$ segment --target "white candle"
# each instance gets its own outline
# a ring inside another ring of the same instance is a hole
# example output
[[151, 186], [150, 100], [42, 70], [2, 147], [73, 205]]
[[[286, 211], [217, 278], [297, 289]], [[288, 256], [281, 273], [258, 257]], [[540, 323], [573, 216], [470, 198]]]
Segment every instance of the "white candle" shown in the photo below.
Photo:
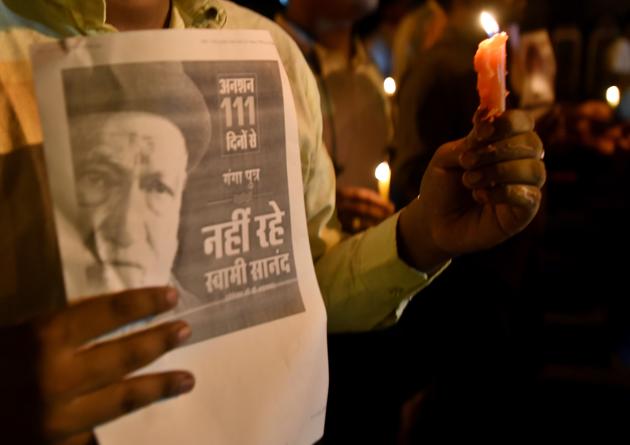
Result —
[[375, 171], [375, 176], [378, 181], [379, 192], [382, 198], [389, 201], [389, 197], [391, 176], [391, 171], [388, 162], [383, 162], [378, 165]]

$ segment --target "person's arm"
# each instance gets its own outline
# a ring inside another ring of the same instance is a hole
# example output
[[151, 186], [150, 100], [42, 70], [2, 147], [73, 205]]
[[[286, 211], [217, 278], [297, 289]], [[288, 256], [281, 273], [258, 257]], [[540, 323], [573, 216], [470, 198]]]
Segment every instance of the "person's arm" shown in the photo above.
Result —
[[172, 309], [177, 304], [177, 295], [173, 289], [156, 288], [131, 291], [87, 300], [45, 317], [15, 326], [0, 328], [0, 390], [2, 397], [0, 404], [0, 428], [4, 442], [25, 445], [48, 443], [59, 445], [87, 445], [93, 443], [93, 429], [97, 426], [162, 399], [176, 396], [191, 391], [194, 385], [194, 377], [187, 372], [177, 371], [128, 378], [130, 373], [145, 366], [185, 341], [190, 335], [190, 328], [182, 321], [169, 322], [125, 337], [90, 345], [91, 341], [122, 326]]
[[[447, 144], [439, 149], [424, 177], [421, 196], [400, 214], [394, 215], [375, 227], [351, 237], [343, 235], [335, 211], [335, 177], [331, 161], [322, 140], [322, 118], [317, 84], [298, 48], [285, 34], [276, 29], [273, 34], [291, 83], [298, 119], [299, 139], [309, 239], [317, 276], [328, 314], [329, 331], [363, 331], [385, 326], [396, 321], [410, 298], [428, 284], [453, 257], [464, 252], [492, 247], [522, 229], [534, 215], [540, 202], [540, 189], [538, 185], [544, 178], [544, 167], [539, 159], [542, 148], [539, 140], [531, 130], [529, 121], [521, 123], [522, 113], [507, 113], [492, 131], [483, 124], [466, 140]], [[477, 169], [482, 164], [489, 173], [481, 184], [462, 183], [465, 172]], [[480, 152], [482, 161], [469, 163], [458, 160], [467, 150]], [[489, 187], [492, 181], [496, 181], [495, 187]], [[491, 218], [498, 211], [499, 217]]]
[[[540, 203], [540, 188], [545, 178], [545, 170], [541, 160], [542, 144], [533, 131], [533, 124], [525, 113], [509, 111], [492, 125], [477, 120], [475, 128], [469, 137], [443, 146], [436, 152], [423, 178], [420, 196], [399, 214], [366, 231], [351, 237], [342, 235], [335, 213], [335, 179], [330, 159], [321, 139], [321, 118], [316, 86], [310, 75], [303, 75], [302, 94], [295, 94], [300, 123], [306, 206], [311, 247], [320, 286], [327, 309], [329, 331], [362, 331], [389, 325], [397, 320], [409, 299], [428, 284], [453, 257], [468, 252], [490, 248], [520, 231], [533, 219]], [[482, 181], [472, 184], [473, 172], [483, 173]]]

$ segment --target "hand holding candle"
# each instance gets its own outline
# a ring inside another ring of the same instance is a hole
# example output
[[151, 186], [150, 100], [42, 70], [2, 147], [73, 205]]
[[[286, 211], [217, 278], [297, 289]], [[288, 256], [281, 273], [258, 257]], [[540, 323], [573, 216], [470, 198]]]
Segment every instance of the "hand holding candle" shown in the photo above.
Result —
[[506, 86], [506, 44], [508, 37], [505, 32], [499, 32], [499, 27], [496, 21], [489, 13], [483, 12], [481, 16], [482, 25], [489, 37], [480, 43], [479, 47], [474, 59], [474, 63], [475, 69], [478, 75], [478, 81], [477, 86], [480, 98], [480, 109], [486, 111], [485, 119], [492, 120], [501, 114], [506, 110], [505, 99], [507, 95]]
[[[473, 118], [474, 128], [466, 138], [446, 143], [437, 149], [423, 175], [419, 196], [400, 212], [397, 231], [398, 252], [407, 263], [422, 271], [435, 271], [444, 261], [459, 255], [491, 248], [522, 231], [534, 218], [540, 206], [546, 173], [542, 159], [544, 152], [542, 142], [534, 131], [534, 120], [528, 113], [518, 110], [506, 110], [505, 101], [506, 49], [507, 35], [499, 32], [499, 26], [492, 20], [487, 33], [492, 36], [480, 44], [475, 60], [481, 106]], [[484, 14], [484, 22], [488, 21], [488, 15]]]
[[338, 187], [336, 196], [338, 217], [344, 230], [349, 233], [355, 233], [361, 231], [378, 224], [393, 214], [395, 210], [393, 205], [389, 199], [391, 172], [390, 168], [387, 162], [382, 162], [376, 169], [374, 174], [378, 182], [378, 193], [370, 188], [356, 187], [348, 186], [342, 187]]
[[[354, 233], [364, 230], [378, 224], [390, 216], [394, 214], [395, 210], [394, 206], [388, 199], [384, 199], [381, 194], [369, 188], [347, 186], [337, 187], [336, 201], [338, 218], [345, 232]], [[389, 186], [389, 182], [383, 181], [383, 186]], [[380, 193], [384, 193], [383, 189]]]

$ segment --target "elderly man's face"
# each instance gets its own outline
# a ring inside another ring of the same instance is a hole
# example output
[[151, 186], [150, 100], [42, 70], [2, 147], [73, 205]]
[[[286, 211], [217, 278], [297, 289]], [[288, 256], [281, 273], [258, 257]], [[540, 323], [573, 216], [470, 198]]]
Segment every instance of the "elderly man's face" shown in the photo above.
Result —
[[112, 279], [132, 287], [168, 281], [177, 249], [177, 236], [183, 188], [186, 180], [187, 152], [184, 138], [178, 128], [168, 120], [160, 116], [143, 113], [127, 112], [123, 113], [94, 115], [79, 119], [72, 125], [73, 149], [81, 234], [98, 261], [87, 269], [91, 285], [106, 284]]

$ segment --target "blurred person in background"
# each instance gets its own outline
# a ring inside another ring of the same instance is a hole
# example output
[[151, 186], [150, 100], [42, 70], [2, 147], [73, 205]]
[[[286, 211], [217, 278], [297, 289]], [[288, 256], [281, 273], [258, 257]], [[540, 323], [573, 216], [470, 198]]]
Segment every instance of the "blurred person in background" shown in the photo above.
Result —
[[[577, 55], [587, 59], [587, 68], [581, 72], [571, 73], [578, 81], [582, 81], [587, 94], [571, 97], [565, 97], [546, 114], [538, 127], [552, 150], [562, 156], [583, 150], [599, 156], [610, 157], [630, 151], [630, 16], [626, 16], [619, 21], [615, 19], [608, 12], [597, 21], [598, 25], [587, 36], [588, 46]], [[566, 80], [560, 77], [558, 86]]]
[[362, 42], [353, 32], [354, 24], [377, 8], [379, 0], [290, 0], [285, 12], [276, 16], [276, 21], [298, 44], [317, 79], [321, 98], [324, 123], [324, 141], [332, 158], [337, 177], [337, 209], [339, 218], [345, 231], [353, 233], [376, 225], [394, 212], [393, 204], [377, 193], [377, 182], [374, 176], [376, 167], [387, 158], [393, 132], [390, 102], [384, 91], [383, 84], [384, 80], [377, 66], [373, 63]]
[[[376, 192], [375, 168], [388, 157], [387, 149], [393, 137], [393, 123], [390, 99], [385, 93], [382, 72], [370, 56], [365, 43], [354, 31], [355, 24], [367, 15], [376, 12], [379, 2], [375, 0], [290, 0], [284, 13], [276, 15], [276, 22], [289, 33], [297, 43], [317, 79], [322, 105], [324, 140], [333, 161], [337, 178], [337, 212], [344, 231], [352, 233], [363, 230], [375, 224], [393, 212], [393, 205]], [[393, 435], [398, 419], [385, 420], [388, 412], [396, 416], [398, 405], [383, 402], [384, 382], [393, 379], [383, 368], [392, 361], [385, 359], [384, 350], [389, 342], [380, 332], [371, 334], [333, 335], [329, 337], [330, 386], [324, 443], [337, 443], [349, 440], [359, 424], [373, 418], [379, 422], [370, 422], [355, 439], [370, 437], [378, 441], [374, 433], [390, 427]], [[366, 385], [370, 386], [370, 401], [355, 397], [357, 392], [365, 393]], [[380, 374], [383, 383], [375, 383], [372, 379]], [[366, 364], [364, 360], [369, 360], [373, 365]]]
[[[611, 44], [607, 51], [607, 63], [610, 74], [611, 81], [611, 85], [615, 85], [619, 88], [621, 95], [618, 111], [619, 117], [626, 120], [630, 120], [630, 16], [625, 17], [623, 33]], [[630, 145], [624, 149], [630, 150]], [[626, 145], [630, 142], [626, 140]]]
[[395, 34], [392, 47], [392, 62], [393, 68], [392, 75], [398, 84], [402, 83], [409, 69], [409, 65], [422, 56], [441, 38], [447, 23], [447, 14], [436, 0], [426, 0], [425, 2], [406, 15], [401, 21]]

